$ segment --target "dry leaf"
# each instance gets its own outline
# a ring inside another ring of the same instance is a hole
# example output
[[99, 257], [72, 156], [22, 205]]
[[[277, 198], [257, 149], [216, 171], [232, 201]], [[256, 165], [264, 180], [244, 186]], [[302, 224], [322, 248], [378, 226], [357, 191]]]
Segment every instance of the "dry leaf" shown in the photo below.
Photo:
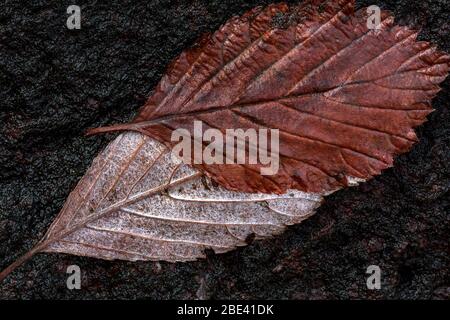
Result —
[[[392, 165], [394, 155], [407, 151], [417, 139], [413, 128], [423, 122], [431, 109], [430, 102], [449, 70], [449, 57], [425, 42], [416, 42], [416, 33], [405, 27], [394, 26], [392, 17], [382, 12], [382, 28], [378, 31], [368, 30], [366, 25], [367, 13], [362, 10], [353, 15], [353, 1], [324, 1], [312, 0], [295, 8], [280, 4], [255, 9], [239, 18], [233, 18], [211, 37], [206, 37], [195, 47], [185, 52], [175, 61], [133, 123], [93, 130], [94, 133], [121, 130], [138, 131], [120, 134], [99, 156], [71, 194], [59, 215], [39, 244], [0, 274], [0, 280], [37, 252], [61, 252], [107, 259], [186, 261], [204, 257], [207, 247], [219, 253], [247, 243], [246, 239], [253, 234], [260, 238], [281, 232], [286, 225], [298, 223], [313, 213], [324, 196], [342, 187], [366, 180]], [[223, 130], [227, 128], [277, 128], [282, 132], [280, 138], [281, 170], [276, 176], [261, 176], [256, 165], [196, 165], [195, 169], [171, 158], [171, 131], [176, 128], [192, 129], [193, 120], [200, 120], [210, 126]], [[213, 183], [204, 173], [218, 183]]]
[[201, 120], [206, 128], [218, 128], [223, 132], [229, 128], [275, 128], [280, 130], [280, 169], [276, 175], [266, 176], [260, 174], [260, 164], [194, 164], [195, 167], [228, 189], [246, 192], [284, 193], [288, 188], [310, 192], [331, 191], [347, 185], [349, 176], [367, 180], [393, 165], [393, 156], [406, 152], [417, 140], [413, 128], [424, 122], [431, 111], [430, 101], [439, 90], [438, 84], [444, 80], [449, 70], [449, 57], [426, 42], [416, 42], [417, 33], [408, 28], [394, 25], [392, 17], [382, 11], [380, 31], [368, 30], [367, 23], [368, 15], [365, 8], [353, 14], [353, 1], [322, 1], [312, 0], [298, 7], [289, 8], [286, 4], [272, 5], [264, 9], [256, 8], [242, 17], [231, 19], [212, 36], [203, 40], [195, 47], [185, 52], [173, 63], [155, 91], [132, 124], [92, 130], [96, 132], [123, 129], [142, 132], [172, 147], [171, 137], [173, 129], [186, 128], [193, 134], [193, 120]]
[[146, 136], [136, 133], [125, 133], [120, 136], [103, 151], [73, 192], [58, 218], [53, 224], [46, 237], [48, 244], [43, 252], [61, 252], [107, 259], [185, 261], [204, 256], [204, 250], [209, 248], [220, 254], [245, 243], [247, 236], [253, 233], [258, 237], [265, 237], [282, 231], [284, 226], [297, 223], [309, 216], [322, 200], [321, 195], [295, 191], [285, 195], [247, 194], [233, 192], [213, 185], [192, 168], [182, 164], [161, 144]]
[[246, 244], [247, 236], [254, 234], [257, 239], [280, 233], [286, 225], [298, 223], [312, 214], [322, 200], [322, 194], [312, 194], [294, 190], [284, 195], [248, 194], [229, 191], [213, 183], [198, 172], [171, 155], [165, 146], [143, 134], [128, 132], [120, 135], [94, 160], [92, 165], [69, 196], [63, 208], [43, 239], [32, 251], [3, 272], [0, 279], [16, 266], [36, 252], [59, 252], [105, 259], [183, 261], [193, 260], [205, 256], [205, 249], [211, 248], [218, 254]]

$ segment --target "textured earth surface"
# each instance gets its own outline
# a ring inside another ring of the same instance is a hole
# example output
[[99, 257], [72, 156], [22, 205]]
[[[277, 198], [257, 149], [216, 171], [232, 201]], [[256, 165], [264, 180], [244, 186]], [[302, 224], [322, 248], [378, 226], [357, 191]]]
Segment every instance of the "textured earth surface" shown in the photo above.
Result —
[[[435, 111], [418, 131], [420, 141], [411, 152], [398, 158], [394, 166], [375, 179], [358, 187], [340, 191], [329, 197], [316, 215], [300, 225], [290, 227], [284, 234], [223, 255], [209, 255], [208, 259], [192, 263], [171, 263], [107, 261], [59, 254], [39, 254], [8, 277], [0, 286], [0, 299], [58, 298], [63, 299], [109, 298], [192, 299], [315, 299], [330, 298], [409, 299], [450, 298], [449, 215], [450, 155], [449, 79], [443, 83], [443, 90], [434, 101]], [[36, 1], [26, 5], [21, 1], [1, 0], [0, 18], [0, 270], [29, 249], [39, 240], [58, 213], [69, 193], [86, 170], [94, 157], [114, 136], [108, 135], [85, 138], [83, 134], [87, 128], [126, 121], [132, 118], [159, 80], [169, 62], [204, 33], [213, 31], [233, 15], [241, 14], [250, 8], [271, 1], [92, 1], [76, 1], [81, 6], [82, 30], [68, 30], [66, 8], [75, 1]], [[358, 7], [376, 4], [393, 12], [399, 23], [413, 25], [422, 30], [420, 38], [434, 42], [440, 49], [450, 52], [450, 2], [446, 0], [410, 1], [373, 1], [357, 1]], [[374, 263], [382, 269], [382, 290], [371, 291], [366, 288], [366, 268]], [[73, 264], [80, 266], [82, 273], [82, 290], [69, 291], [66, 286], [66, 267]]]

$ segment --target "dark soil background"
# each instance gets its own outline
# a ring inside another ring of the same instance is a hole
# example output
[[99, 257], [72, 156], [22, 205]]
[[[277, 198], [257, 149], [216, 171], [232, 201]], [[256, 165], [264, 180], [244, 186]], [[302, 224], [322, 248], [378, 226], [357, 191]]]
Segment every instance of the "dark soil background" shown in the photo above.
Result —
[[[60, 254], [39, 254], [8, 277], [0, 286], [0, 299], [56, 298], [63, 299], [109, 298], [192, 299], [315, 299], [330, 298], [409, 299], [450, 298], [449, 217], [450, 155], [449, 79], [443, 85], [444, 89], [434, 101], [436, 110], [418, 131], [420, 141], [411, 152], [398, 158], [394, 167], [375, 179], [356, 188], [340, 191], [329, 197], [317, 214], [300, 225], [291, 227], [282, 235], [223, 255], [211, 256], [206, 260], [193, 263], [112, 262]], [[127, 121], [132, 118], [161, 77], [168, 63], [203, 33], [213, 31], [228, 19], [266, 1], [151, 1], [121, 0], [99, 1], [18, 1], [0, 0], [0, 269], [4, 268], [29, 249], [41, 238], [61, 208], [66, 198], [98, 152], [112, 139], [114, 135], [83, 137], [86, 128]], [[421, 38], [435, 43], [443, 50], [450, 52], [450, 2], [446, 0], [388, 1], [358, 1], [358, 6], [376, 4], [393, 12], [400, 23], [422, 27]], [[374, 263], [382, 269], [382, 290], [372, 292], [366, 288], [366, 268]], [[82, 269], [82, 289], [71, 291], [66, 288], [66, 267], [75, 263]], [[81, 5], [82, 30], [68, 30], [66, 8], [72, 4]]]

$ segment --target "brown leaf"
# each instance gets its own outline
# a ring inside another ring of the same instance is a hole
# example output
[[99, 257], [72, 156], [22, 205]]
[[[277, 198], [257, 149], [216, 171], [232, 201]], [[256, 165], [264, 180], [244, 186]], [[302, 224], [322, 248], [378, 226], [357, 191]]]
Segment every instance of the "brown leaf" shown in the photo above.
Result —
[[260, 164], [194, 164], [194, 166], [227, 189], [248, 192], [282, 193], [291, 188], [309, 192], [331, 191], [347, 185], [350, 176], [366, 180], [392, 165], [394, 156], [408, 151], [417, 139], [413, 128], [424, 122], [431, 111], [430, 101], [439, 90], [438, 84], [444, 80], [449, 70], [449, 57], [426, 42], [416, 42], [417, 33], [406, 27], [394, 26], [392, 17], [383, 11], [380, 31], [369, 30], [366, 25], [368, 16], [365, 8], [353, 14], [353, 1], [321, 1], [313, 0], [296, 7], [279, 4], [253, 10], [241, 17], [231, 19], [214, 34], [180, 55], [173, 63], [136, 119], [131, 124], [93, 130], [99, 132], [120, 129], [135, 130], [146, 134], [172, 147], [171, 136], [173, 129], [186, 128], [193, 134], [193, 122], [198, 119], [207, 128], [229, 129], [268, 128], [280, 130], [280, 170], [276, 175], [264, 176], [259, 173]]

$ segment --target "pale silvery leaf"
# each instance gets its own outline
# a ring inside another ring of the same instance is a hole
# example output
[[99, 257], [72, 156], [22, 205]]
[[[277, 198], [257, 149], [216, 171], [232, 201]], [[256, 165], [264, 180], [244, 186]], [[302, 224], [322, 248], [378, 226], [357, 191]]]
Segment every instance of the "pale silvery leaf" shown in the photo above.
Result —
[[140, 260], [188, 261], [205, 257], [205, 249], [211, 249], [218, 254], [246, 244], [246, 239], [253, 234], [258, 239], [280, 233], [288, 225], [298, 223], [312, 215], [323, 199], [323, 194], [314, 194], [293, 190], [283, 195], [251, 194], [229, 191], [217, 185], [194, 169], [181, 163], [162, 144], [143, 134], [128, 132], [120, 135], [99, 154], [87, 172], [69, 196], [63, 208], [40, 243], [16, 264], [38, 252], [57, 252], [105, 259]]
[[95, 160], [91, 167], [70, 195], [62, 211], [51, 227], [44, 241], [47, 245], [41, 250], [47, 252], [60, 252], [106, 259], [183, 261], [193, 260], [205, 256], [205, 249], [209, 248], [218, 253], [226, 252], [245, 243], [246, 238], [253, 233], [258, 239], [281, 232], [286, 225], [298, 223], [313, 213], [322, 199], [321, 195], [293, 191], [283, 195], [247, 194], [229, 191], [211, 183], [211, 181], [186, 165], [181, 164], [163, 145], [142, 134], [129, 132], [119, 135]]

